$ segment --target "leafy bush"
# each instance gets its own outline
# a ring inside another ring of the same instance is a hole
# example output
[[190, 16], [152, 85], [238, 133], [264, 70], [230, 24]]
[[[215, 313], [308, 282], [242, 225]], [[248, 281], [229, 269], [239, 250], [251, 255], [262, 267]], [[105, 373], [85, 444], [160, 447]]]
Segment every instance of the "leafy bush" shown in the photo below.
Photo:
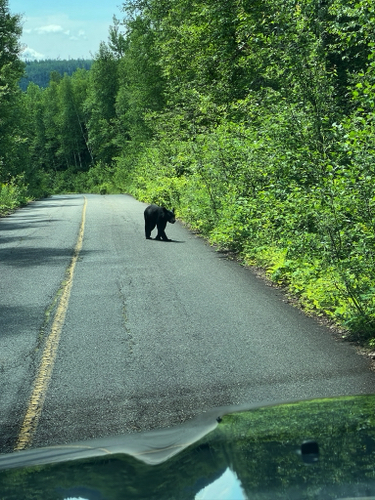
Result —
[[27, 203], [30, 198], [27, 194], [27, 189], [22, 182], [22, 178], [18, 178], [16, 179], [12, 179], [9, 183], [5, 184], [0, 184], [0, 216], [6, 215], [8, 213], [12, 210], [18, 207]]

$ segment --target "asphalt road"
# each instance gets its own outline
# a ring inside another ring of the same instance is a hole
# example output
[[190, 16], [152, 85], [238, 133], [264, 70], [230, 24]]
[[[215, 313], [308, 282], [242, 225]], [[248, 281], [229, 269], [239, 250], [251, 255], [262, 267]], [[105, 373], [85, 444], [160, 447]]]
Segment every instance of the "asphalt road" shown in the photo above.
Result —
[[[213, 407], [374, 392], [375, 375], [369, 370], [369, 363], [348, 344], [335, 340], [330, 331], [284, 301], [281, 291], [268, 286], [251, 272], [217, 252], [179, 223], [167, 225], [166, 232], [173, 242], [145, 240], [143, 218], [144, 205], [125, 195], [72, 195], [55, 197], [35, 202], [0, 221], [0, 453], [10, 452], [18, 446], [23, 427], [27, 443], [22, 447], [50, 445], [174, 425]], [[46, 354], [51, 336], [56, 335], [54, 352]], [[76, 248], [80, 235], [82, 247]]]

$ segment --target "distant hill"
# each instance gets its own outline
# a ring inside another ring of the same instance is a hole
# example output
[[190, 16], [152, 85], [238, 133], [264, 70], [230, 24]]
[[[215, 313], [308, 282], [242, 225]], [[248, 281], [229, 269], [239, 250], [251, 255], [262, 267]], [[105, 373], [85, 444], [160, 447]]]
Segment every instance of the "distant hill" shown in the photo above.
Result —
[[30, 61], [26, 61], [26, 69], [25, 67], [26, 76], [21, 79], [19, 84], [22, 90], [26, 91], [28, 84], [32, 82], [41, 87], [44, 88], [48, 86], [51, 72], [56, 71], [62, 76], [66, 73], [70, 76], [73, 72], [79, 68], [90, 69], [93, 61], [92, 60], [74, 59], [70, 59], [68, 60], [52, 60]]

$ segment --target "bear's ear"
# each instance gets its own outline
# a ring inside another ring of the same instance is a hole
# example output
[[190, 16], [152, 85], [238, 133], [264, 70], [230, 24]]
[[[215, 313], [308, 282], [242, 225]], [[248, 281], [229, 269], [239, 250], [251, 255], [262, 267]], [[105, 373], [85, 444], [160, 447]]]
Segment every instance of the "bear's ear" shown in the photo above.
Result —
[[175, 208], [173, 208], [172, 211], [173, 215], [175, 212]]

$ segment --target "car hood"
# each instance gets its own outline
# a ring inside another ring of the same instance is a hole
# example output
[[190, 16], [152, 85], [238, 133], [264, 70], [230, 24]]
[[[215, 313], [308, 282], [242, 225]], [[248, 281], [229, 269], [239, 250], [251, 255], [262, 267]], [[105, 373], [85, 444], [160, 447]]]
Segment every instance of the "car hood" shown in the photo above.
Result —
[[294, 499], [375, 498], [375, 395], [310, 400], [269, 406], [217, 408], [177, 427], [65, 445], [22, 451], [0, 456], [0, 491], [4, 498], [41, 498], [77, 498], [90, 500], [134, 498], [181, 499]]

